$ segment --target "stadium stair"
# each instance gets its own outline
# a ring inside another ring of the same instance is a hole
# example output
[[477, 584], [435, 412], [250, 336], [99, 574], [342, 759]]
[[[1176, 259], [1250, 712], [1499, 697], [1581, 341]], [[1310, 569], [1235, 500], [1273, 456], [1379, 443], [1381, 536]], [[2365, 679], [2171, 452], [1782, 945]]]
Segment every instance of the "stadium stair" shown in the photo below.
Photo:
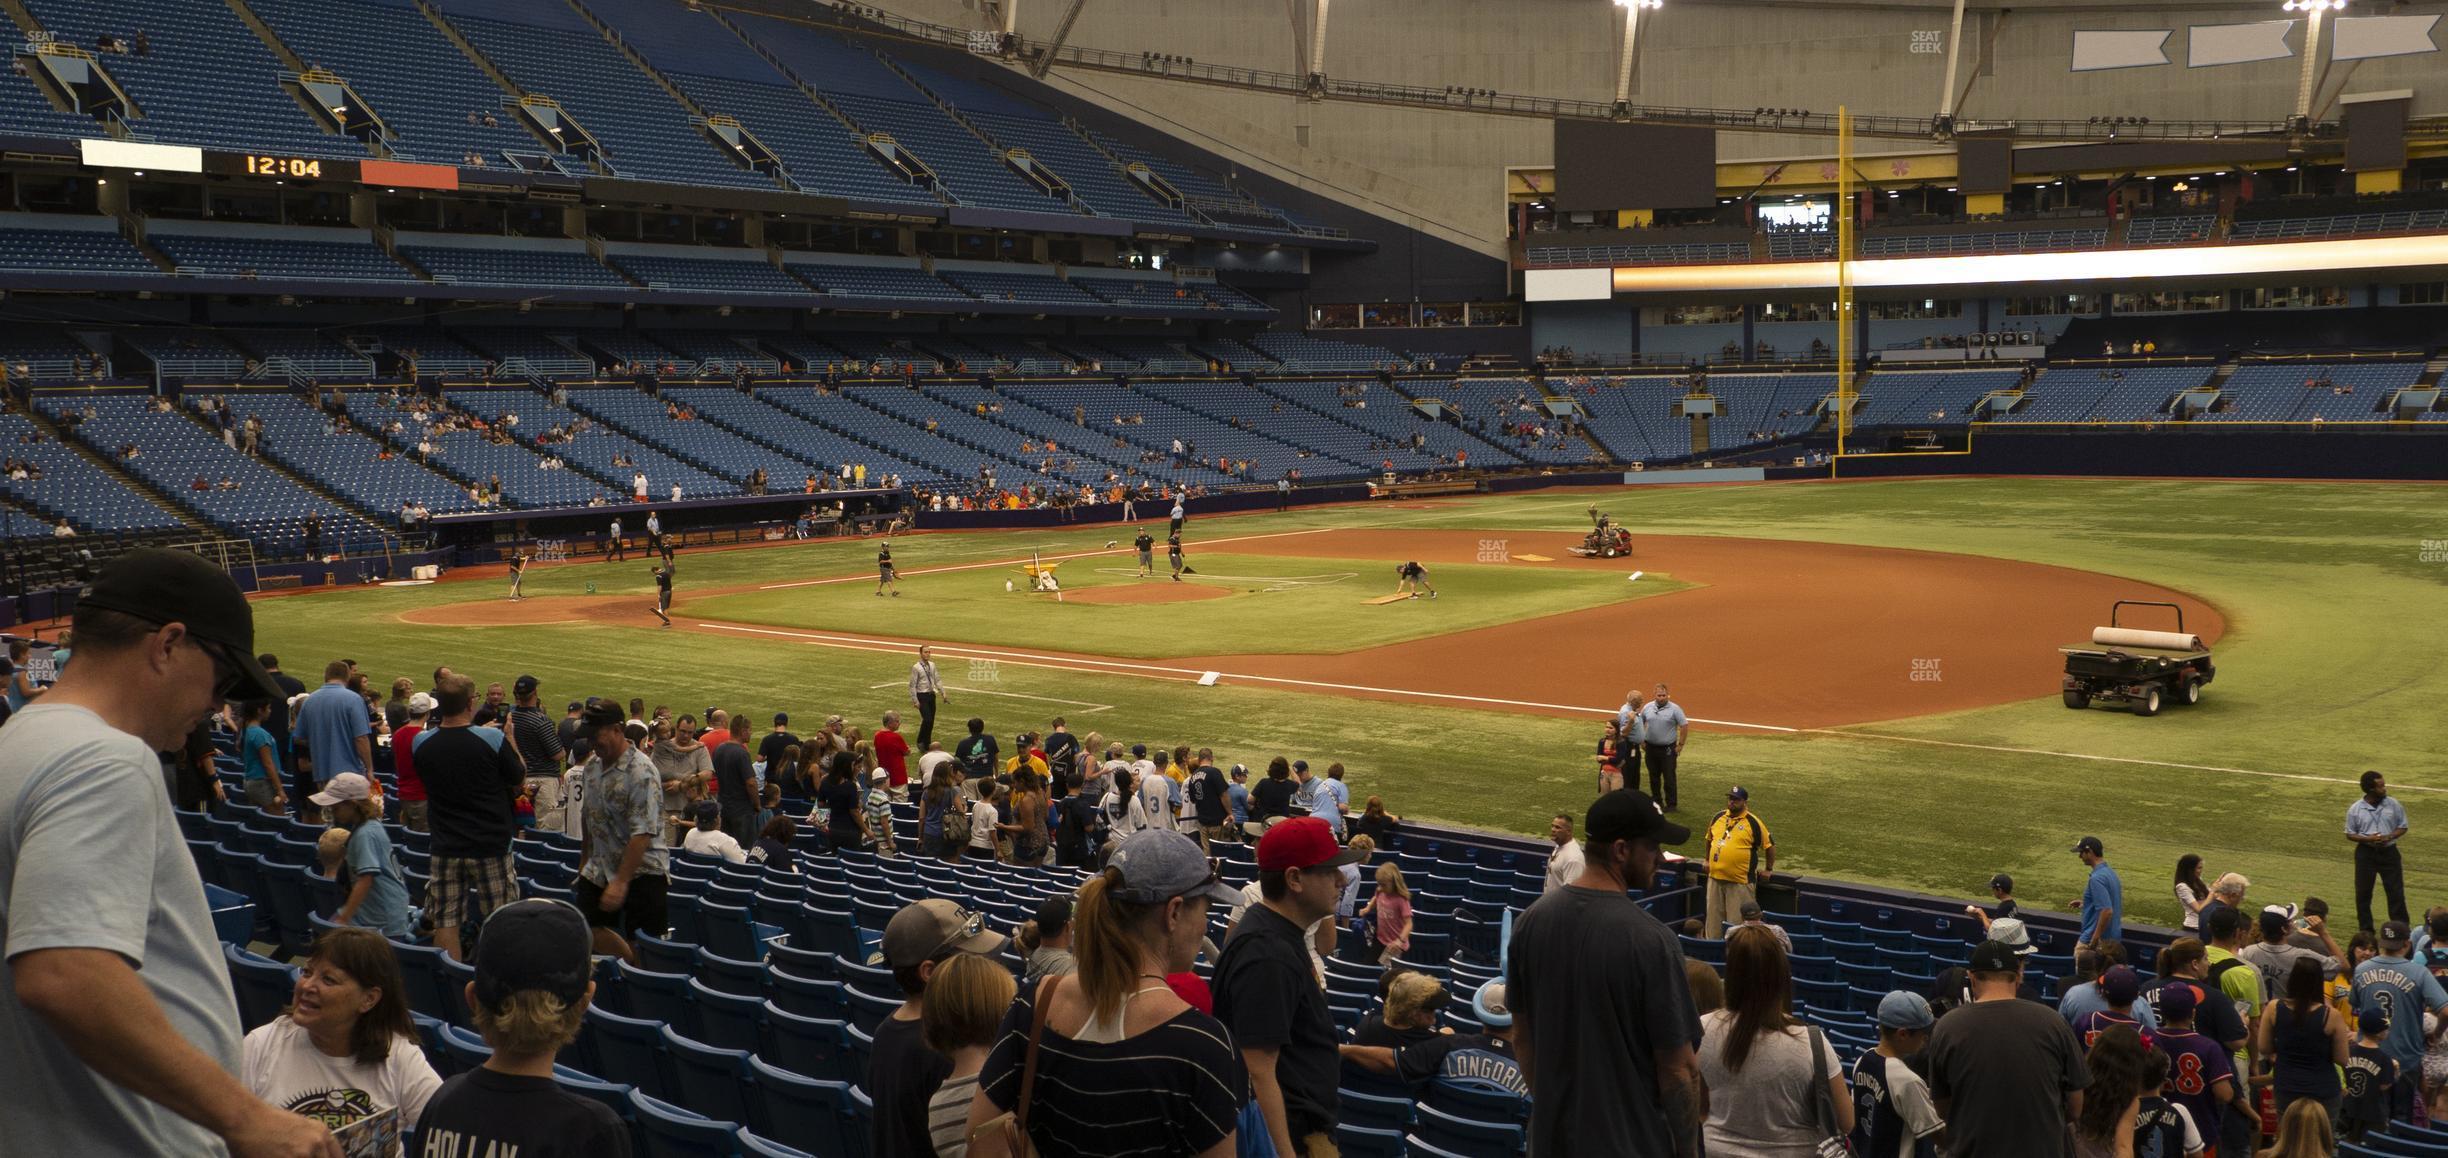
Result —
[[[376, 510], [336, 491], [305, 472], [297, 469], [271, 452], [269, 445], [255, 460], [275, 473], [317, 497], [378, 526], [391, 526], [397, 512]], [[175, 412], [218, 440], [219, 432], [183, 403], [175, 407]]]
[[[761, 38], [750, 34], [749, 30], [730, 14], [718, 12], [714, 16], [762, 57], [809, 100], [838, 122], [844, 130], [863, 140], [868, 132], [828, 96], [787, 63]], [[945, 206], [956, 204], [949, 191], [922, 158], [918, 158], [913, 175], [925, 178], [917, 186], [926, 196]], [[867, 150], [897, 176], [912, 168], [885, 159], [880, 151], [870, 144]], [[898, 143], [898, 149], [913, 158], [918, 156], [904, 143]]]

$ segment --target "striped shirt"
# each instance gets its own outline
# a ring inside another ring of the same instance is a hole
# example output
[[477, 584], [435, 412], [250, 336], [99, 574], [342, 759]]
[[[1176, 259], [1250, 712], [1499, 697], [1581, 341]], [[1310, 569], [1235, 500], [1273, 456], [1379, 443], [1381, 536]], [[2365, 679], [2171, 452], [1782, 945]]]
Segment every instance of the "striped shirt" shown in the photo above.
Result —
[[936, 1158], [965, 1158], [968, 1141], [967, 1118], [970, 1105], [978, 1083], [978, 1075], [947, 1078], [928, 1102], [928, 1130]]
[[[1243, 1062], [1222, 1024], [1192, 1008], [1114, 1043], [1079, 1042], [1048, 1027], [1041, 1037], [1034, 1102], [1029, 1111], [1029, 1135], [1040, 1153], [1081, 1157], [1199, 1154], [1232, 1133], [1249, 1094]], [[998, 1112], [1013, 1109], [1019, 1093], [1036, 989], [1032, 983], [1009, 1008], [979, 1078], [983, 1092]]]

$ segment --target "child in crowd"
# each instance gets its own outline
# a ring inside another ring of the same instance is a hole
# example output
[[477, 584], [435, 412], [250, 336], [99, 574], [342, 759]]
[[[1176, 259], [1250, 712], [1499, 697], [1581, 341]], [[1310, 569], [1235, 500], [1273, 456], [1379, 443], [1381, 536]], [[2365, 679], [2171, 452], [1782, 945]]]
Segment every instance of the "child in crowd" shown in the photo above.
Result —
[[428, 1103], [420, 1123], [420, 1148], [435, 1154], [516, 1154], [524, 1158], [629, 1158], [630, 1130], [605, 1104], [562, 1091], [553, 1078], [555, 1055], [578, 1037], [593, 990], [589, 932], [584, 916], [566, 902], [531, 898], [499, 908], [488, 917], [465, 998], [477, 1030], [493, 1052], [483, 1066], [448, 1079]]
[[2395, 1083], [2403, 1079], [2396, 1061], [2386, 1052], [2384, 1042], [2389, 1030], [2388, 1016], [2377, 1007], [2364, 1010], [2357, 1021], [2358, 1034], [2351, 1046], [2348, 1061], [2343, 1068], [2344, 1082], [2343, 1100], [2337, 1124], [2337, 1135], [2341, 1140], [2359, 1142], [2370, 1131], [2386, 1124]]
[[1010, 971], [990, 958], [964, 954], [943, 962], [927, 985], [927, 999], [921, 1014], [922, 1038], [929, 1048], [951, 1060], [951, 1071], [927, 1103], [928, 1127], [936, 1158], [965, 1158], [968, 1144], [966, 1125], [970, 1103], [977, 1090], [978, 1076], [1006, 1009], [1011, 1005], [1016, 987]]
[[748, 859], [747, 851], [731, 836], [721, 829], [721, 807], [716, 801], [703, 801], [695, 806], [695, 827], [686, 834], [682, 843], [683, 850], [693, 854], [719, 856], [729, 863], [744, 864]]
[[[2204, 1147], [2204, 1140], [2188, 1109], [2163, 1095], [2170, 1069], [2169, 1057], [2165, 1052], [2151, 1047], [2144, 1055], [2141, 1087], [2144, 1092], [2137, 1105], [2135, 1120], [2136, 1154], [2152, 1153], [2173, 1158], [2200, 1153]], [[2156, 1147], [2147, 1144], [2155, 1140]]]
[[1391, 860], [1378, 867], [1375, 876], [1376, 887], [1369, 906], [1377, 941], [1381, 948], [1380, 963], [1386, 963], [1409, 951], [1413, 920], [1410, 894], [1399, 866]]
[[899, 857], [892, 822], [892, 794], [888, 774], [879, 767], [870, 773], [867, 790], [862, 807], [873, 835], [873, 849], [878, 856], [892, 858]]
[[1935, 1017], [1928, 1002], [1918, 994], [1898, 989], [1883, 997], [1876, 1012], [1880, 1043], [1856, 1062], [1852, 1087], [1857, 1110], [1853, 1138], [1853, 1152], [1868, 1158], [1893, 1158], [1900, 1155], [1927, 1158], [1934, 1153], [1934, 1138], [1944, 1126], [1925, 1081], [1904, 1060], [1925, 1048]]
[[318, 871], [323, 878], [346, 882], [345, 864], [347, 847], [352, 835], [350, 830], [343, 828], [328, 828], [317, 840]]
[[777, 814], [763, 829], [747, 855], [749, 863], [792, 872], [798, 871], [790, 852], [790, 846], [797, 838], [797, 821], [786, 814]]
[[404, 876], [386, 828], [378, 822], [382, 813], [382, 799], [372, 794], [370, 781], [356, 773], [343, 773], [330, 779], [323, 791], [308, 797], [311, 802], [328, 810], [333, 829], [349, 832], [343, 852], [350, 879], [346, 897], [331, 918], [336, 924], [368, 927], [388, 937], [409, 938], [413, 923]]

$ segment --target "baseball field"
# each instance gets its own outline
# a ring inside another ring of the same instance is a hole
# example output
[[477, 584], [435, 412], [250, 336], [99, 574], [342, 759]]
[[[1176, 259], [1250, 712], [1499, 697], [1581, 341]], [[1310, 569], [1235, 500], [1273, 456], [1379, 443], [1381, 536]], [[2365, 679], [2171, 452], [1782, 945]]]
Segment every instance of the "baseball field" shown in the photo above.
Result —
[[[1190, 744], [1257, 768], [1276, 754], [1347, 765], [1356, 803], [1375, 793], [1402, 816], [1529, 834], [1592, 797], [1597, 733], [1625, 694], [1664, 681], [1697, 721], [1681, 767], [1682, 817], [1698, 825], [1741, 783], [1776, 835], [1780, 869], [1972, 897], [1997, 870], [2014, 874], [2024, 904], [2065, 907], [2080, 889], [2074, 838], [2099, 834], [2140, 919], [2174, 921], [2167, 879], [2179, 853], [2201, 852], [2207, 873], [2243, 871], [2259, 899], [2319, 895], [2350, 909], [2350, 847], [2338, 833], [2361, 770], [2382, 768], [2409, 809], [2408, 888], [2416, 907], [2448, 898], [2448, 843], [2438, 833], [2448, 679], [2448, 491], [2432, 485], [1969, 479], [1559, 491], [1206, 518], [1192, 507], [1183, 582], [1170, 579], [1159, 518], [1153, 577], [1140, 578], [1127, 526], [897, 536], [900, 595], [877, 595], [873, 539], [692, 550], [679, 555], [672, 630], [655, 621], [649, 561], [541, 563], [512, 604], [500, 568], [459, 572], [429, 586], [321, 592], [258, 602], [259, 639], [301, 677], [343, 654], [383, 681], [446, 663], [485, 682], [534, 673], [552, 706], [594, 694], [813, 721], [835, 710], [864, 725], [899, 707], [915, 641], [934, 641], [948, 692], [946, 745], [972, 713], [1002, 737], [1064, 715], [1074, 731], [1154, 744]], [[2201, 703], [2150, 717], [2061, 706], [2056, 645], [2084, 640], [2118, 598], [2179, 602], [2187, 629], [2215, 642], [2219, 675]], [[1632, 559], [1574, 558], [1593, 503], [1634, 530]], [[1388, 601], [1403, 561], [1424, 563], [1438, 598]], [[1028, 592], [1029, 560], [1055, 565], [1061, 595]]]

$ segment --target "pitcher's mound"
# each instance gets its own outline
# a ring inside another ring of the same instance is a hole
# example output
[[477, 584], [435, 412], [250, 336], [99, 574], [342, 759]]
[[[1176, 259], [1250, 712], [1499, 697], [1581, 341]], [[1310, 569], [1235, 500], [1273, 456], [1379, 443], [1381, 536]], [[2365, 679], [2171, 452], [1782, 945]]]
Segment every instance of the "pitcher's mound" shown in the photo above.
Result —
[[1103, 604], [1143, 604], [1184, 602], [1223, 598], [1230, 594], [1228, 590], [1197, 583], [1175, 583], [1168, 580], [1129, 584], [1104, 585], [1064, 591], [1064, 601]]

